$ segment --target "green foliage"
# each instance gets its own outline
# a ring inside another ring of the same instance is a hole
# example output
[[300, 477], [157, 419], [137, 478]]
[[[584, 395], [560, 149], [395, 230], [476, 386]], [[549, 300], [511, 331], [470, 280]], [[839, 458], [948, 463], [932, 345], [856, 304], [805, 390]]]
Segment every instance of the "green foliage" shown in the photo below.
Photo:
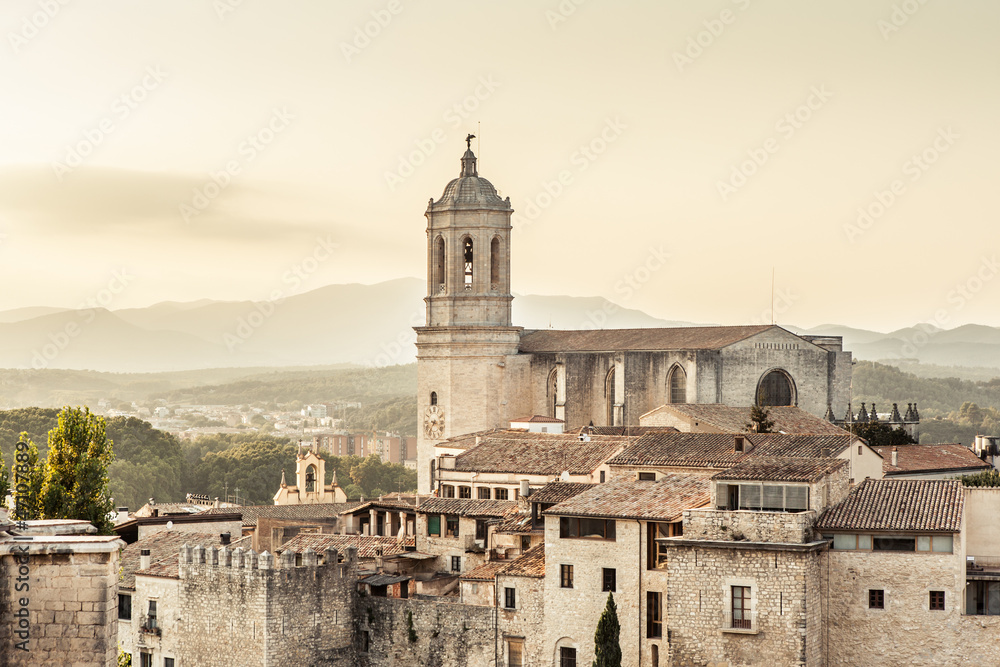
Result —
[[622, 653], [620, 643], [620, 626], [617, 614], [617, 608], [611, 593], [609, 593], [605, 609], [600, 618], [595, 633], [595, 659], [592, 667], [621, 667]]
[[7, 506], [7, 495], [10, 491], [10, 472], [6, 466], [2, 451], [0, 451], [0, 506], [5, 507]]
[[372, 403], [363, 404], [361, 408], [353, 408], [345, 409], [339, 416], [344, 419], [344, 429], [355, 431], [367, 431], [376, 430], [412, 436], [417, 435], [417, 416], [416, 393], [403, 396], [395, 397]]
[[747, 431], [757, 433], [770, 433], [774, 425], [773, 421], [769, 419], [769, 411], [757, 405], [751, 405], [750, 420], [745, 426]]
[[282, 468], [294, 475], [297, 446], [290, 443], [287, 438], [279, 438], [258, 434], [236, 434], [228, 436], [234, 444], [230, 448], [217, 452], [208, 452], [190, 477], [192, 491], [222, 498], [227, 494], [238, 494], [246, 504], [271, 504], [280, 482]]
[[363, 490], [366, 497], [376, 497], [383, 494], [385, 489], [391, 492], [400, 491], [405, 492], [415, 490], [417, 481], [416, 471], [399, 464], [389, 463], [383, 463], [377, 455], [373, 454], [350, 469], [350, 479]]
[[912, 444], [917, 443], [908, 433], [901, 428], [895, 428], [884, 422], [865, 422], [863, 423], [854, 423], [851, 427], [851, 431], [856, 435], [864, 439], [872, 448]]
[[13, 515], [16, 520], [34, 520], [41, 519], [43, 515], [40, 499], [45, 476], [44, 465], [40, 463], [38, 449], [26, 432], [20, 435], [16, 452], [11, 468], [12, 491], [14, 500]]
[[413, 616], [412, 611], [408, 611], [407, 616], [408, 634], [408, 638], [410, 643], [414, 643], [418, 640], [418, 636], [415, 630], [413, 620]]
[[119, 644], [119, 652], [117, 662], [117, 667], [132, 667], [132, 658], [131, 654], [125, 652]]
[[109, 495], [107, 469], [114, 458], [112, 441], [107, 438], [104, 418], [90, 413], [88, 408], [65, 408], [59, 413], [57, 426], [48, 433], [49, 450], [45, 466], [45, 478], [41, 491], [41, 501], [44, 519], [80, 519], [88, 521], [95, 526], [100, 534], [110, 534], [112, 527], [109, 516], [115, 510]]
[[[905, 403], [915, 401], [920, 409], [922, 420], [947, 414], [954, 411], [959, 411], [964, 403], [973, 402], [979, 406], [1000, 407], [1000, 376], [984, 381], [962, 380], [954, 377], [942, 378], [923, 378], [895, 367], [875, 362], [858, 361], [853, 368], [853, 404], [858, 405], [863, 401], [883, 406], [902, 401], [900, 412], [905, 411]], [[1000, 435], [999, 431], [985, 434]]]
[[115, 460], [109, 467], [110, 490], [117, 505], [135, 509], [146, 503], [150, 496], [161, 502], [182, 501], [186, 492], [182, 485], [185, 479], [185, 460], [180, 442], [176, 437], [153, 428], [148, 422], [132, 417], [115, 417], [107, 421], [107, 434], [115, 444]]
[[994, 469], [990, 469], [975, 474], [961, 476], [962, 485], [969, 487], [1000, 487], [1000, 470]]
[[26, 432], [31, 440], [37, 443], [42, 443], [42, 457], [46, 452], [46, 434], [57, 425], [58, 410], [34, 407], [0, 411], [0, 448], [6, 460], [12, 460], [16, 444], [21, 434]]

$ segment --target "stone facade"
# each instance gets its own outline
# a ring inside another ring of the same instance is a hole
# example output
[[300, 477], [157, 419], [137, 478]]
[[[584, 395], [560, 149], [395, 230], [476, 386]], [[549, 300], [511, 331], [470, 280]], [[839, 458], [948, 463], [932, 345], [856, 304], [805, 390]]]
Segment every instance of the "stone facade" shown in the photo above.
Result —
[[750, 511], [746, 510], [728, 511], [695, 509], [684, 511], [684, 535], [700, 539], [720, 541], [776, 542], [800, 544], [811, 541], [816, 513], [811, 511], [796, 513]]
[[[510, 640], [523, 640], [523, 665], [546, 665], [551, 660], [545, 641], [544, 633], [539, 630], [546, 626], [544, 577], [518, 576], [499, 574], [497, 580], [500, 607], [497, 611], [498, 637], [499, 645], [497, 649], [500, 659], [500, 665], [509, 665], [509, 650]], [[513, 609], [505, 607], [505, 592], [506, 588], [514, 588], [515, 604]]]

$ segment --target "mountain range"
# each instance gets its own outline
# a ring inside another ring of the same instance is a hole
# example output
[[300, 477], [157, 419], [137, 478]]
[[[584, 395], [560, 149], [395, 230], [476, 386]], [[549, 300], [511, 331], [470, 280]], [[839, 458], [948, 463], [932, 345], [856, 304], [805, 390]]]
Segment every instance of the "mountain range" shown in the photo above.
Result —
[[[403, 278], [372, 285], [330, 285], [274, 302], [226, 301], [163, 302], [145, 308], [76, 310], [44, 307], [23, 308], [0, 312], [0, 368], [60, 368], [132, 373], [256, 366], [314, 366], [345, 363], [382, 366], [409, 363], [415, 359], [413, 326], [423, 324], [424, 281], [412, 278]], [[806, 329], [782, 325], [796, 333], [840, 335], [855, 358], [892, 362], [906, 360], [945, 366], [1000, 368], [1000, 328], [971, 324], [946, 331], [925, 325], [883, 333], [831, 324]], [[601, 297], [518, 295], [513, 302], [513, 320], [528, 329], [628, 328], [690, 326], [694, 323], [658, 319], [638, 310], [621, 307]]]

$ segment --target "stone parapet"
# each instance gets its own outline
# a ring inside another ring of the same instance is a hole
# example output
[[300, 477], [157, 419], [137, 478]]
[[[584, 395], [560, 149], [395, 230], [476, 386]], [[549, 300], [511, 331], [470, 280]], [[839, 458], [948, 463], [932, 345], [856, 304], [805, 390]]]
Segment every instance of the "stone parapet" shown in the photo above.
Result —
[[810, 511], [793, 513], [783, 512], [767, 512], [748, 510], [719, 510], [698, 509], [683, 511], [683, 534], [686, 539], [701, 539], [721, 541], [741, 541], [804, 544], [813, 540], [812, 527], [816, 519], [816, 512]]

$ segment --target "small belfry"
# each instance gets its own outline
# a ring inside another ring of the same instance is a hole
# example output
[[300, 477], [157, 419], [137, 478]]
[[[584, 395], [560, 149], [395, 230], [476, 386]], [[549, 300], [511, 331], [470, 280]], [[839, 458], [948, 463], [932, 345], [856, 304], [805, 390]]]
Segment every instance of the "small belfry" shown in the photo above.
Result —
[[296, 458], [296, 483], [293, 487], [286, 483], [285, 474], [283, 470], [279, 489], [273, 499], [275, 505], [315, 504], [324, 503], [342, 503], [347, 501], [347, 496], [338, 484], [335, 472], [331, 484], [324, 484], [325, 476], [325, 461], [319, 454], [315, 443], [304, 448], [300, 443]]

